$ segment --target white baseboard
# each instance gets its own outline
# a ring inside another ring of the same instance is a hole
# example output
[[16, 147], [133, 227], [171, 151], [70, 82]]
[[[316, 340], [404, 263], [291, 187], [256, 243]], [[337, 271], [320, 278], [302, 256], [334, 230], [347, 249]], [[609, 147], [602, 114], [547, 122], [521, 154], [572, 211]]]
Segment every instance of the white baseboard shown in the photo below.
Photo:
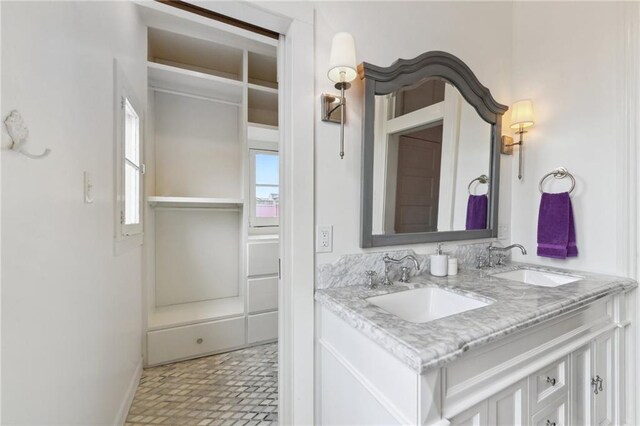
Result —
[[142, 374], [143, 366], [143, 361], [142, 356], [138, 362], [132, 378], [123, 397], [120, 407], [116, 416], [113, 423], [114, 425], [121, 426], [125, 423], [128, 413], [133, 401], [140, 379]]

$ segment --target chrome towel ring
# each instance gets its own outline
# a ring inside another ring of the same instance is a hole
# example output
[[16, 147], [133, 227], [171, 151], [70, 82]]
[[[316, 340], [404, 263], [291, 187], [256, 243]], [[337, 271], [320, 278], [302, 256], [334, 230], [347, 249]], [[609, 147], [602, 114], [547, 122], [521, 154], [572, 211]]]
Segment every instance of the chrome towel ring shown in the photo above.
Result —
[[[481, 184], [486, 184], [490, 181], [488, 176], [483, 174], [476, 178], [471, 181], [468, 186], [468, 191], [469, 195], [474, 195], [471, 191], [471, 187], [473, 183], [477, 181]], [[479, 195], [484, 195], [488, 194], [489, 190], [488, 186], [487, 188], [487, 192], [485, 194], [481, 194]]]
[[576, 182], [574, 176], [564, 167], [559, 167], [548, 173], [544, 175], [541, 179], [539, 183], [539, 189], [540, 193], [543, 193], [543, 184], [545, 180], [549, 177], [553, 177], [557, 179], [561, 179], [569, 177], [571, 181], [571, 187], [568, 192], [572, 193], [575, 188]]

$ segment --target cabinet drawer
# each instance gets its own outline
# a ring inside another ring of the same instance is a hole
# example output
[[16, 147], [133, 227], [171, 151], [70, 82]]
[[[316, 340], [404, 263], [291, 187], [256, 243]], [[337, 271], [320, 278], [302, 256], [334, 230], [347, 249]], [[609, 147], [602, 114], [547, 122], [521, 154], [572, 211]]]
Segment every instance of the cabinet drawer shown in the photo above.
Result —
[[278, 273], [279, 243], [276, 239], [271, 241], [248, 242], [247, 271], [247, 275], [250, 276], [276, 274]]
[[531, 412], [535, 413], [550, 401], [555, 399], [562, 395], [567, 393], [568, 367], [568, 358], [564, 357], [559, 360], [543, 368], [530, 376], [529, 377], [529, 391]]
[[187, 358], [241, 346], [245, 343], [245, 336], [244, 317], [185, 326], [156, 331], [147, 332], [148, 364], [154, 365]]
[[257, 312], [277, 309], [278, 305], [278, 280], [277, 276], [272, 278], [258, 278], [248, 279], [248, 312], [253, 313]]
[[278, 334], [278, 312], [267, 313], [254, 315], [249, 315], [248, 320], [248, 342], [253, 343], [263, 341], [276, 339]]
[[530, 424], [533, 426], [568, 426], [567, 396], [565, 395], [559, 399], [554, 401], [539, 412], [532, 416]]

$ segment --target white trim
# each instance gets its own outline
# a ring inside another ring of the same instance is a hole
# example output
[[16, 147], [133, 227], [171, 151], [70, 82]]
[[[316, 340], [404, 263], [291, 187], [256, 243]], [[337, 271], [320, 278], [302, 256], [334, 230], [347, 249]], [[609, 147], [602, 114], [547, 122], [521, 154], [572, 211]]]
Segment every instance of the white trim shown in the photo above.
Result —
[[[617, 112], [619, 119], [618, 127], [622, 129], [617, 148], [617, 248], [617, 270], [619, 274], [639, 279], [640, 248], [640, 188], [637, 181], [639, 176], [640, 166], [638, 151], [640, 124], [638, 117], [640, 110], [640, 80], [639, 76], [640, 46], [640, 6], [634, 2], [619, 4], [618, 15], [621, 41], [618, 45], [618, 93], [622, 100]], [[638, 423], [640, 406], [640, 370], [640, 351], [636, 348], [640, 338], [640, 328], [637, 323], [638, 315], [634, 312], [629, 312], [631, 319], [631, 325], [627, 343], [629, 347], [627, 353], [633, 357], [626, 362], [626, 371], [624, 376], [634, 379], [628, 381], [634, 384], [625, 388], [633, 394], [627, 397], [626, 405], [627, 423], [632, 424]], [[635, 305], [640, 307], [640, 291], [636, 291]]]
[[445, 92], [442, 137], [441, 169], [440, 174], [440, 187], [438, 207], [438, 230], [453, 230], [454, 222], [455, 200], [455, 195], [458, 161], [458, 152], [460, 143], [459, 139], [461, 120], [462, 97], [454, 86], [446, 83]]
[[[1, 366], [3, 365], [2, 360], [1, 349], [0, 352], [0, 422], [2, 418], [2, 382], [2, 370]], [[2, 275], [1, 271], [2, 267], [0, 261], [0, 318], [2, 318], [1, 312], [2, 300], [1, 294], [2, 292]], [[2, 58], [1, 60], [2, 55], [0, 55], [0, 93], [2, 93], [1, 86], [2, 88]], [[0, 165], [2, 164], [2, 158], [5, 154], [6, 150], [0, 150]], [[2, 96], [0, 96], [0, 111], [4, 111], [1, 106], [2, 102], [1, 103]], [[2, 347], [1, 342], [1, 331], [2, 327], [0, 327], [0, 348]], [[1, 16], [2, 5], [0, 5], [0, 21], [2, 23]], [[1, 45], [2, 36], [1, 35], [2, 31], [0, 31], [0, 47]], [[0, 244], [0, 255], [2, 251], [1, 247], [2, 244]], [[2, 167], [0, 166], [0, 176], [2, 175], [1, 172]], [[2, 241], [1, 236], [1, 228], [0, 231], [0, 241]], [[0, 205], [1, 207], [2, 202], [0, 201]], [[0, 213], [2, 211], [0, 207]], [[0, 200], [2, 199], [0, 195]]]
[[314, 53], [310, 46], [314, 45], [314, 25], [294, 19], [280, 44], [279, 56], [280, 95], [279, 99], [281, 142], [280, 153], [281, 233], [280, 256], [282, 260], [279, 301], [280, 310], [279, 323], [279, 390], [279, 419], [282, 425], [294, 424], [299, 425], [314, 423], [314, 300], [315, 265], [314, 238], [315, 199], [313, 190], [314, 186], [314, 102], [299, 102], [304, 99], [312, 100], [314, 91]]
[[439, 102], [398, 117], [387, 120], [385, 130], [387, 135], [399, 133], [404, 131], [413, 130], [436, 122], [444, 118], [445, 101]]
[[132, 377], [127, 388], [113, 423], [115, 425], [124, 425], [129, 411], [134, 399], [136, 391], [142, 375], [143, 367], [143, 359], [144, 358], [140, 357], [135, 369]]
[[617, 161], [617, 198], [618, 224], [617, 228], [618, 242], [618, 273], [625, 276], [638, 277], [638, 192], [637, 178], [638, 174], [638, 158], [637, 151], [639, 122], [637, 117], [639, 110], [638, 72], [640, 72], [638, 64], [640, 57], [639, 53], [638, 32], [639, 9], [637, 3], [623, 3], [620, 8], [621, 32], [622, 43], [620, 43], [618, 55], [618, 65], [619, 93], [622, 98], [618, 113], [621, 135], [619, 139]]
[[328, 353], [352, 375], [354, 379], [364, 387], [369, 393], [391, 416], [397, 420], [399, 424], [404, 425], [415, 424], [415, 422], [407, 418], [382, 392], [363, 375], [344, 357], [328, 342], [321, 338], [317, 341]]
[[[277, 46], [277, 41], [269, 37], [265, 36], [183, 10], [154, 1], [144, 0], [132, 0], [138, 7], [144, 24], [150, 27], [156, 28], [222, 44], [230, 45], [239, 49], [246, 49], [264, 54], [269, 54], [273, 52], [273, 47]], [[239, 1], [219, 2], [206, 1], [201, 4], [193, 0], [188, 3], [196, 4], [203, 8], [230, 16], [234, 15], [225, 12], [232, 9], [245, 11], [252, 6]], [[252, 20], [248, 20], [246, 16], [241, 15], [238, 19], [255, 24]]]

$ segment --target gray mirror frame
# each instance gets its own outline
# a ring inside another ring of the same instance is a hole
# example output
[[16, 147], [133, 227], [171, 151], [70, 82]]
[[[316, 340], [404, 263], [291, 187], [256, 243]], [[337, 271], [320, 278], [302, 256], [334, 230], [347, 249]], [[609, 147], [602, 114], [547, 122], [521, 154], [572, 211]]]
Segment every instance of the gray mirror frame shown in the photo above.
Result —
[[[449, 241], [467, 240], [498, 237], [498, 213], [500, 162], [500, 143], [502, 128], [502, 115], [507, 111], [508, 107], [497, 102], [492, 96], [488, 88], [482, 85], [468, 66], [454, 55], [440, 51], [429, 51], [411, 60], [399, 59], [388, 67], [381, 67], [364, 62], [358, 66], [359, 77], [364, 81], [364, 118], [363, 123], [361, 209], [361, 227], [360, 244], [362, 248]], [[372, 230], [373, 191], [374, 135], [375, 96], [388, 94], [401, 88], [415, 83], [426, 77], [439, 77], [445, 79], [456, 87], [467, 102], [474, 107], [482, 119], [491, 125], [491, 182], [489, 205], [489, 228], [485, 230], [471, 230], [413, 233], [385, 235], [373, 235]]]

